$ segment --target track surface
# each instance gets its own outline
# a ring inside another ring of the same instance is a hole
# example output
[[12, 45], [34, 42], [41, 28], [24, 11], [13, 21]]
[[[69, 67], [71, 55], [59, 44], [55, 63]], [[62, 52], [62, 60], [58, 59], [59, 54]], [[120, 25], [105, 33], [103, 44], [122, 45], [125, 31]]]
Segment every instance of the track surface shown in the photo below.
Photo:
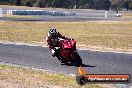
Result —
[[[77, 70], [78, 69], [74, 66], [70, 66], [62, 65], [61, 64], [57, 59], [52, 57], [51, 54], [50, 50], [47, 48], [46, 48], [39, 46], [33, 46], [21, 45], [5, 44], [1, 44], [0, 42], [0, 62], [5, 63], [13, 64], [18, 65], [26, 66], [30, 67], [39, 68], [51, 71], [54, 71], [60, 73], [72, 74], [76, 74]], [[84, 70], [85, 68], [88, 73], [105, 74], [128, 74], [132, 75], [132, 54], [113, 53], [111, 52], [102, 52], [83, 50], [78, 50], [79, 55], [82, 57], [84, 65]]]
[[[39, 15], [35, 16], [37, 15], [31, 15], [31, 18], [21, 18], [9, 17], [11, 16], [7, 17], [0, 18], [0, 20], [9, 21], [42, 21], [46, 22], [44, 21], [49, 22], [70, 22], [85, 21], [103, 21], [101, 20], [105, 21], [103, 20], [108, 21], [120, 21], [124, 20], [127, 21], [131, 21], [132, 19], [132, 18], [123, 18], [123, 19], [116, 17], [116, 12], [114, 11], [109, 11], [108, 13], [108, 17], [106, 20], [105, 15], [105, 10], [86, 10], [88, 9], [84, 10], [78, 9], [76, 11], [75, 10], [76, 16], [53, 16]], [[26, 10], [26, 8], [17, 8], [9, 7], [11, 8], [7, 7], [3, 7], [4, 14], [6, 14], [6, 11], [9, 10]], [[74, 10], [70, 9], [44, 9], [50, 11], [56, 10], [54, 11], [65, 12], [74, 12]], [[125, 13], [132, 13], [132, 11], [122, 11], [118, 12], [120, 13], [124, 16]], [[31, 7], [30, 9], [32, 9]], [[29, 8], [28, 9], [29, 11]]]

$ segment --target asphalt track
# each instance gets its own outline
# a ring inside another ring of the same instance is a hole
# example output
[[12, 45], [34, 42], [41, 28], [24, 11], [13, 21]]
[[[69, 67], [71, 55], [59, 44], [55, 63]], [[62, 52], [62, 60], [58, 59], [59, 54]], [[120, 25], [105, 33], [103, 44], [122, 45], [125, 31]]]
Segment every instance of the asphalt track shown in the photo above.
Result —
[[122, 19], [115, 16], [106, 18], [104, 18], [104, 13], [100, 13], [102, 14], [100, 16], [96, 15], [94, 15], [95, 13], [93, 15], [91, 14], [86, 14], [74, 16], [46, 16], [42, 15], [44, 16], [38, 15], [29, 15], [27, 16], [31, 16], [26, 18], [26, 15], [25, 18], [21, 17], [23, 18], [18, 17], [18, 18], [14, 16], [15, 17], [11, 16], [13, 17], [8, 16], [10, 17], [2, 17], [1, 16], [0, 21], [26, 21], [37, 22], [35, 21], [44, 22], [76, 22], [91, 21], [132, 21], [132, 18], [124, 18]]
[[[13, 17], [4, 17], [0, 18], [0, 21], [30, 21], [37, 22], [35, 21], [51, 22], [70, 22], [85, 21], [120, 21], [124, 20], [127, 21], [131, 21], [132, 19], [132, 18], [125, 18], [121, 19], [118, 17], [116, 17], [116, 12], [114, 11], [108, 11], [108, 18], [105, 18], [105, 10], [89, 10], [85, 9], [85, 10], [78, 9], [75, 11], [72, 9], [44, 9], [48, 11], [52, 11], [55, 10], [53, 11], [68, 12], [75, 12], [76, 14], [76, 16], [56, 16], [40, 15], [28, 15], [32, 17], [30, 18], [22, 18], [18, 17], [20, 18], [15, 18], [15, 16]], [[12, 8], [7, 7], [7, 8], [5, 6], [3, 9], [5, 15], [6, 13], [6, 11], [9, 10], [26, 10], [26, 8], [14, 8], [10, 7]], [[125, 13], [132, 13], [132, 11], [119, 11], [119, 13], [120, 13], [124, 16]]]
[[[48, 48], [40, 46], [36, 46], [20, 45], [8, 44], [4, 44], [0, 43], [0, 62], [3, 63], [19, 65], [23, 66], [27, 66], [29, 67], [42, 69], [52, 71], [59, 73], [70, 74], [76, 74], [77, 70], [77, 68], [73, 65], [71, 65], [67, 66], [60, 63], [57, 59], [52, 57], [51, 54], [50, 50]], [[83, 66], [87, 73], [98, 74], [130, 74], [132, 77], [132, 54], [115, 53], [111, 52], [102, 52], [96, 51], [82, 50], [78, 50], [78, 52], [82, 59], [84, 64]], [[130, 85], [132, 86], [132, 82]]]
[[30, 18], [21, 18], [7, 17], [0, 18], [1, 21], [29, 21], [34, 22], [38, 21], [43, 22], [72, 22], [85, 21], [97, 21], [104, 20], [108, 20], [110, 19], [98, 18], [85, 17], [71, 16], [64, 16], [66, 17], [60, 16], [34, 16]]

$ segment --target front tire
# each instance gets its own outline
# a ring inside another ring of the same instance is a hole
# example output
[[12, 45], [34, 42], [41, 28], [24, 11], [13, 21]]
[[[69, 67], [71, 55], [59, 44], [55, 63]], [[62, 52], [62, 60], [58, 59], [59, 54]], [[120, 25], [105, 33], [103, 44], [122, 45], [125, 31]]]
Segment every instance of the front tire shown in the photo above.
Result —
[[58, 60], [62, 63], [66, 63], [66, 62], [58, 53], [56, 56]]
[[81, 66], [82, 64], [82, 60], [78, 53], [76, 52], [74, 52], [74, 54], [75, 62], [77, 66]]

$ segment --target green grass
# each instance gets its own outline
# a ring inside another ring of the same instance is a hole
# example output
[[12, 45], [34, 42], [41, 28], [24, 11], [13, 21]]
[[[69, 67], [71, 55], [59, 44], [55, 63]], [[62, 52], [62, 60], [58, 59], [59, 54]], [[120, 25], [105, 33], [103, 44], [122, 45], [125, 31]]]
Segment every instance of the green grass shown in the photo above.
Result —
[[0, 70], [5, 69], [12, 69], [14, 67], [5, 65], [0, 65]]
[[69, 22], [71, 23], [67, 22], [16, 22], [11, 21], [7, 22], [0, 22], [0, 40], [6, 40], [14, 42], [34, 43], [39, 43], [46, 44], [45, 38], [46, 38], [48, 31], [50, 28], [51, 27], [55, 27], [59, 30], [58, 31], [67, 36], [73, 38], [75, 38], [77, 42], [77, 46], [79, 47], [81, 46], [86, 48], [90, 46], [95, 46], [99, 47], [115, 49], [132, 50], [132, 22]]
[[42, 71], [38, 70], [34, 70], [18, 67], [4, 65], [0, 65], [0, 80], [5, 80], [9, 82], [16, 81], [26, 85], [26, 84], [33, 85], [39, 85], [40, 82], [43, 85], [55, 85], [63, 87], [79, 88], [81, 87], [86, 88], [103, 88], [101, 87], [96, 84], [88, 84], [81, 86], [79, 86], [76, 82], [75, 77], [69, 76], [67, 76], [63, 74], [59, 74], [47, 72]]

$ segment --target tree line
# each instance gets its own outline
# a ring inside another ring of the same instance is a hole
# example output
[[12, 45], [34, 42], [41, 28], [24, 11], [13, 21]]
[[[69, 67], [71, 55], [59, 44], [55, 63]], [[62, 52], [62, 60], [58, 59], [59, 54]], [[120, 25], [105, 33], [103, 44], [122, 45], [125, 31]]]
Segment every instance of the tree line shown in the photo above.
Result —
[[13, 5], [22, 6], [37, 7], [43, 8], [48, 7], [59, 8], [74, 9], [72, 8], [83, 9], [96, 9], [109, 10], [110, 8], [115, 9], [126, 8], [127, 10], [132, 9], [132, 0], [0, 0], [0, 4], [3, 5]]

